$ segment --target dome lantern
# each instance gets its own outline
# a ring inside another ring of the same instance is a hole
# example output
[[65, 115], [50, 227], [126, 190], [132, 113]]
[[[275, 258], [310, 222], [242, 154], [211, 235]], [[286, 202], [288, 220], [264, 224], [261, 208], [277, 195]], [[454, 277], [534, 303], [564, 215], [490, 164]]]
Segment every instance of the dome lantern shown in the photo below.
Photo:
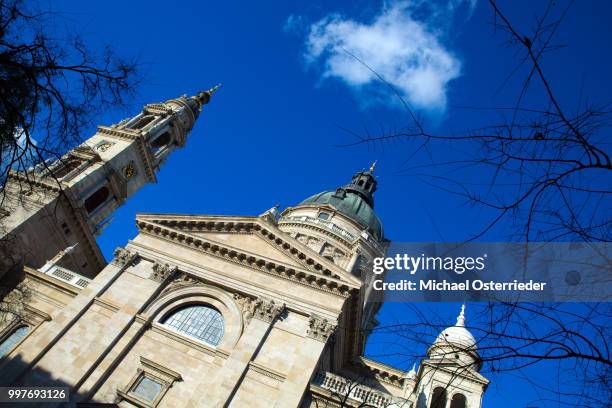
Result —
[[373, 194], [376, 190], [377, 186], [377, 181], [373, 174], [376, 162], [366, 171], [360, 171], [354, 174], [350, 183], [338, 188], [334, 191], [325, 191], [309, 197], [300, 203], [296, 208], [304, 206], [323, 206], [328, 205], [361, 225], [363, 229], [373, 236], [378, 241], [384, 240], [384, 235], [382, 223], [374, 211], [374, 201]]

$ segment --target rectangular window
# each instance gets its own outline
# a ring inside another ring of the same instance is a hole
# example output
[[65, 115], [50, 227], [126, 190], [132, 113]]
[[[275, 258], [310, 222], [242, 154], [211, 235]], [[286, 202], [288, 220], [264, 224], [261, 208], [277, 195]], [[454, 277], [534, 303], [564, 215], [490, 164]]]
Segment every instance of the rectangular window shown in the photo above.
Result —
[[148, 402], [154, 401], [162, 390], [162, 384], [152, 379], [145, 376], [142, 376], [130, 392], [133, 395]]
[[121, 406], [130, 406], [156, 408], [166, 393], [176, 381], [182, 381], [180, 374], [172, 370], [141, 356], [141, 367], [132, 379], [123, 390], [117, 390], [118, 398], [121, 402]]
[[318, 218], [324, 220], [328, 220], [330, 216], [329, 214], [324, 212], [320, 212], [318, 216]]

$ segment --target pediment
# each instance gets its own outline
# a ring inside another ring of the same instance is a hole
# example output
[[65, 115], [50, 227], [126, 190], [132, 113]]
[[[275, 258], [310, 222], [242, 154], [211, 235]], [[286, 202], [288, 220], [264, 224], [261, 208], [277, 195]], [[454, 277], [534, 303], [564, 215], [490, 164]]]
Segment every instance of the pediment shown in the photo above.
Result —
[[193, 235], [214, 241], [222, 245], [226, 245], [235, 248], [239, 248], [246, 252], [259, 255], [263, 257], [297, 267], [303, 266], [292, 257], [281, 250], [275, 245], [271, 245], [260, 236], [253, 233], [245, 233], [223, 232], [211, 231], [209, 232], [192, 232]]
[[161, 235], [203, 249], [208, 248], [234, 258], [248, 259], [262, 268], [280, 270], [281, 276], [286, 274], [304, 283], [316, 283], [330, 288], [343, 287], [345, 292], [360, 288], [361, 282], [344, 270], [284, 233], [267, 220], [257, 217], [143, 214], [138, 214], [137, 225], [141, 231]]

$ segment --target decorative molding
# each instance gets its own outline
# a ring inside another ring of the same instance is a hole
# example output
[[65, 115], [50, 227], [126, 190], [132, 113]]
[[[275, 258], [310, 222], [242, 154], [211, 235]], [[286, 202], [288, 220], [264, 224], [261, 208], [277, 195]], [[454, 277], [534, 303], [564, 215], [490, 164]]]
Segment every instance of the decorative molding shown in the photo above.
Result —
[[120, 267], [129, 266], [132, 264], [138, 255], [136, 252], [133, 252], [124, 248], [119, 247], [114, 250], [114, 258], [112, 262], [115, 265]]
[[234, 293], [233, 297], [242, 313], [242, 315], [245, 325], [248, 325], [255, 314], [256, 310], [258, 306], [257, 299], [247, 296], [242, 295], [238, 293]]
[[120, 129], [107, 126], [100, 125], [97, 129], [97, 133], [109, 135], [132, 141], [137, 139], [139, 136], [139, 132], [130, 129], [122, 128]]
[[249, 369], [255, 372], [265, 376], [271, 378], [280, 382], [284, 382], [286, 380], [286, 376], [281, 373], [271, 369], [263, 366], [253, 361], [249, 362]]
[[[264, 229], [258, 224], [254, 222], [233, 222], [185, 221], [177, 222], [156, 220], [152, 222], [138, 218], [136, 224], [142, 233], [153, 235], [234, 263], [277, 276], [307, 286], [344, 297], [348, 297], [359, 290], [351, 284], [341, 281], [339, 276], [334, 275], [315, 259], [301, 252], [284, 240]], [[253, 231], [274, 242], [283, 250], [317, 272], [297, 270], [289, 265], [282, 265], [277, 262], [257, 257], [251, 254], [244, 253], [235, 248], [230, 247], [172, 228], [174, 226], [191, 228], [192, 232], [198, 232], [209, 228], [213, 231], [234, 231], [243, 232], [247, 230]], [[172, 227], [164, 225], [172, 223]]]
[[93, 303], [98, 305], [114, 313], [118, 312], [120, 309], [120, 307], [111, 302], [107, 300], [102, 299], [98, 297], [94, 298]]
[[95, 149], [101, 152], [105, 152], [113, 146], [114, 144], [113, 142], [109, 142], [109, 141], [104, 140], [94, 147], [96, 148]]
[[51, 321], [52, 317], [48, 314], [47, 313], [36, 308], [28, 304], [24, 304], [24, 310], [28, 315], [32, 317], [38, 322], [47, 321]]
[[174, 115], [174, 112], [172, 108], [165, 105], [166, 104], [160, 103], [151, 103], [153, 104], [148, 104], [144, 106], [144, 113], [153, 114], [157, 114], [161, 117], [172, 116]]
[[313, 224], [303, 221], [296, 220], [292, 219], [283, 218], [281, 217], [278, 222], [279, 226], [284, 227], [291, 227], [296, 228], [295, 231], [299, 231], [303, 229], [306, 229], [318, 232], [326, 236], [334, 239], [339, 242], [343, 245], [351, 249], [355, 247], [359, 244], [359, 238], [357, 238], [352, 241], [332, 231], [317, 224]]
[[334, 332], [336, 328], [336, 324], [331, 322], [328, 320], [319, 316], [312, 314], [309, 319], [309, 327], [307, 331], [307, 336], [314, 339], [319, 341], [326, 342], [329, 338]]
[[204, 281], [188, 274], [184, 272], [178, 272], [169, 284], [163, 290], [160, 295], [161, 296], [165, 295], [165, 294], [180, 288], [187, 286], [191, 286], [204, 285]]
[[[141, 364], [128, 384], [122, 389], [117, 389], [116, 394], [115, 403], [118, 404], [124, 400], [138, 407], [148, 407], [152, 408], [157, 407], [160, 401], [175, 382], [183, 380], [180, 374], [160, 364], [141, 356], [140, 361]], [[153, 400], [145, 400], [135, 393], [131, 391], [144, 377], [160, 385], [160, 389], [156, 394]]]
[[170, 383], [174, 381], [181, 381], [182, 379], [180, 374], [170, 369], [152, 361], [142, 356], [141, 355], [140, 360], [143, 367], [150, 370], [155, 371], [160, 374], [162, 374], [168, 377], [168, 379], [172, 380]]
[[156, 262], [152, 268], [153, 272], [151, 274], [149, 278], [157, 282], [161, 283], [174, 274], [178, 270], [177, 266]]

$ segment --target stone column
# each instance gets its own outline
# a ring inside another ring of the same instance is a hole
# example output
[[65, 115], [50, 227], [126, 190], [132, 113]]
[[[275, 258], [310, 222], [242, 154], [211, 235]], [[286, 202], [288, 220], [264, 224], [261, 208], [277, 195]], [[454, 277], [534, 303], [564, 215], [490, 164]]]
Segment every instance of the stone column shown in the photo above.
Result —
[[[236, 346], [219, 371], [219, 375], [209, 387], [207, 391], [195, 406], [204, 406], [214, 408], [220, 408], [228, 406], [240, 386], [241, 382], [247, 371], [250, 363], [268, 335], [275, 320], [284, 310], [284, 305], [277, 305], [272, 301], [258, 300], [250, 300], [252, 317]], [[245, 317], [250, 318], [251, 314], [246, 313]]]
[[[107, 290], [123, 272], [127, 268], [136, 260], [137, 254], [124, 249], [118, 248], [115, 253], [116, 257], [87, 287], [57, 314], [53, 318], [50, 322], [41, 326], [42, 330], [35, 331], [22, 343], [16, 353], [0, 367], [2, 374], [1, 385], [8, 385], [23, 382], [28, 373], [34, 369], [41, 359], [51, 352], [53, 348], [87, 311], [95, 299]], [[66, 366], [67, 362], [60, 362], [60, 366]]]
[[336, 326], [335, 324], [326, 319], [315, 315], [311, 315], [307, 332], [307, 336], [301, 346], [296, 352], [293, 365], [290, 369], [280, 394], [274, 406], [276, 408], [293, 408], [299, 406], [300, 401], [308, 387], [326, 343], [335, 330]]
[[[124, 293], [125, 303], [121, 307], [106, 324], [110, 336], [108, 341], [103, 342], [104, 347], [95, 361], [81, 377], [73, 388], [73, 392], [79, 391], [82, 400], [90, 399], [110, 373], [114, 370], [121, 359], [150, 325], [149, 321], [144, 320], [140, 315], [151, 301], [156, 298], [165, 281], [177, 272], [177, 267], [155, 262], [151, 266], [139, 271], [133, 271], [141, 278], [147, 280], [138, 286], [138, 291], [132, 294]], [[122, 294], [126, 289], [132, 291], [128, 286], [115, 293], [115, 297]]]

